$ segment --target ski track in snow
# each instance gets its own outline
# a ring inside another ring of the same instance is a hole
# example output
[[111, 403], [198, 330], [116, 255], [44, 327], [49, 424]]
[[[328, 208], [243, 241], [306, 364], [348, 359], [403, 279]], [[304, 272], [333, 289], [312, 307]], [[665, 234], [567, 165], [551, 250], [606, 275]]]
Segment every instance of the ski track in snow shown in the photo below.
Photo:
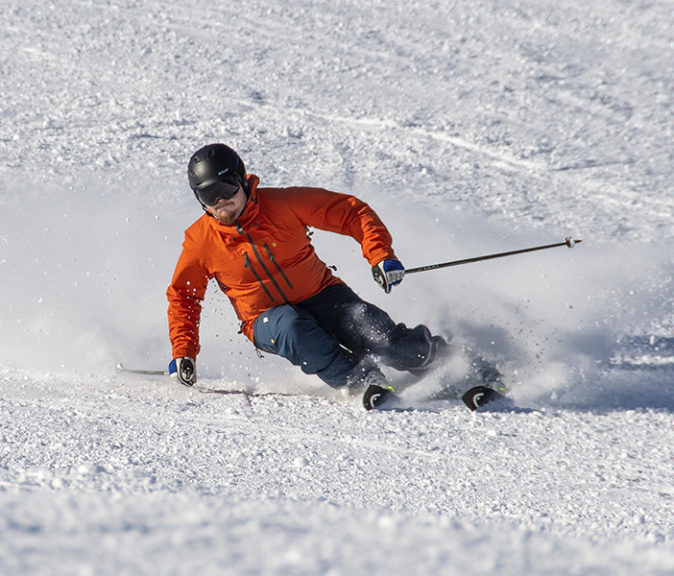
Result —
[[[242, 8], [231, 3], [7, 0], [0, 8], [0, 272], [0, 414], [0, 574], [98, 574], [657, 574], [674, 574], [674, 224], [674, 30], [671, 1], [590, 3], [573, 0], [548, 5], [535, 2], [326, 2], [255, 0]], [[409, 267], [582, 237], [580, 246], [409, 276], [389, 297], [379, 292], [355, 242], [316, 232], [317, 251], [357, 291], [406, 323], [423, 322], [498, 361], [518, 408], [472, 414], [457, 403], [422, 400], [439, 381], [435, 376], [402, 394], [408, 409], [371, 413], [272, 356], [260, 359], [239, 334], [231, 307], [212, 286], [204, 308], [198, 389], [188, 391], [165, 378], [115, 374], [115, 363], [161, 369], [168, 361], [164, 295], [186, 227], [200, 215], [183, 176], [190, 152], [209, 141], [226, 141], [240, 151], [250, 170], [269, 185], [309, 184], [355, 193], [375, 207], [393, 232], [397, 254]]]

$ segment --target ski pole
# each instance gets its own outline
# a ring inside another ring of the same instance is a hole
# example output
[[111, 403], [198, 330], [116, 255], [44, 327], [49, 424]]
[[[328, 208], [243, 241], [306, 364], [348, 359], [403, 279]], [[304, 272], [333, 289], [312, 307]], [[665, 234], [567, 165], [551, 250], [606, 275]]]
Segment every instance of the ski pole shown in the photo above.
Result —
[[564, 246], [572, 249], [574, 245], [583, 241], [579, 239], [574, 239], [568, 237], [562, 242], [534, 247], [487, 255], [442, 263], [429, 265], [405, 270], [405, 274], [427, 271], [448, 267], [461, 265], [480, 261], [498, 258], [530, 252]]

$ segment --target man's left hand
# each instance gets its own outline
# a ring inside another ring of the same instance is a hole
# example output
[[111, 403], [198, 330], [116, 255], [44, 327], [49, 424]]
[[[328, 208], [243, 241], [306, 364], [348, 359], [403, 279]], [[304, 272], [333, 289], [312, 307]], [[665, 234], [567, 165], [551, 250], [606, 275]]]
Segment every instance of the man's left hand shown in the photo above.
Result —
[[169, 374], [171, 379], [189, 387], [193, 386], [197, 382], [196, 367], [196, 363], [195, 359], [187, 357], [179, 357], [172, 360], [169, 365]]
[[382, 287], [387, 294], [391, 292], [391, 287], [402, 282], [405, 272], [404, 266], [397, 260], [391, 259], [387, 259], [380, 262], [372, 268], [373, 279]]

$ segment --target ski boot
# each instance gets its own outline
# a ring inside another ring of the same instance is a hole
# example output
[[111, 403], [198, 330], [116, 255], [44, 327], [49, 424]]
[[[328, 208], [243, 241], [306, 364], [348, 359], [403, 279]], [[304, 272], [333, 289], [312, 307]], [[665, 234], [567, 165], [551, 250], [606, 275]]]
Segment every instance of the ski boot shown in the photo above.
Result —
[[491, 363], [483, 358], [479, 357], [473, 359], [472, 363], [474, 371], [478, 377], [482, 380], [483, 384], [471, 388], [464, 393], [461, 398], [468, 408], [474, 411], [491, 402], [508, 400], [505, 395], [508, 391], [502, 380], [503, 376], [497, 368]]
[[418, 368], [408, 369], [409, 372], [420, 379], [422, 378], [439, 366], [443, 364], [444, 360], [452, 353], [452, 347], [442, 336], [430, 336], [429, 341], [429, 351], [425, 365]]
[[385, 376], [377, 366], [372, 361], [367, 361], [360, 364], [355, 368], [349, 383], [347, 385], [350, 390], [359, 389], [364, 388], [362, 402], [365, 409], [369, 411], [376, 408], [389, 407], [393, 406], [397, 400], [395, 387], [388, 382]]

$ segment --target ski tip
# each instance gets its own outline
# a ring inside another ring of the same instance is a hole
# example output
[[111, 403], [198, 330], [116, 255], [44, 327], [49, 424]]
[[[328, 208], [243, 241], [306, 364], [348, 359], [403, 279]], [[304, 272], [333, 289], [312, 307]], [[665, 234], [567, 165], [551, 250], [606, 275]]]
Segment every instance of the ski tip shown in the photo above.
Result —
[[372, 384], [364, 392], [362, 400], [364, 408], [368, 411], [376, 409], [378, 410], [394, 408], [397, 404], [397, 396], [395, 395], [393, 387], [384, 388], [374, 384]]
[[475, 411], [489, 403], [506, 398], [503, 394], [493, 389], [486, 386], [475, 386], [464, 393], [461, 398], [464, 403], [471, 411]]

